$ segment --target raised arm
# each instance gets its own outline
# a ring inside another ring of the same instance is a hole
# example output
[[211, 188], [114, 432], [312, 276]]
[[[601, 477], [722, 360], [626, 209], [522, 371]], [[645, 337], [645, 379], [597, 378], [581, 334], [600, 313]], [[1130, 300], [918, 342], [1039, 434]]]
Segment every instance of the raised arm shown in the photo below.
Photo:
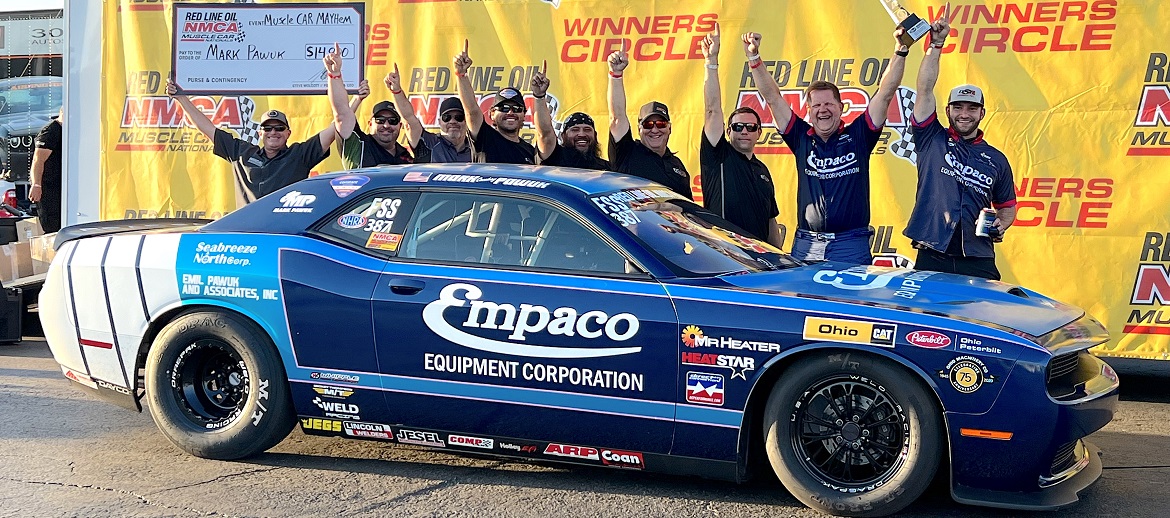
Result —
[[915, 120], [920, 122], [925, 120], [936, 113], [937, 103], [934, 91], [937, 82], [939, 71], [939, 63], [941, 52], [950, 31], [949, 20], [949, 6], [943, 13], [941, 17], [933, 23], [930, 33], [930, 44], [921, 63], [916, 83], [916, 99], [913, 114]]
[[468, 54], [469, 41], [465, 39], [465, 45], [462, 53], [452, 58], [457, 78], [459, 96], [464, 108], [469, 131], [472, 136], [478, 136], [481, 128], [484, 123], [484, 114], [476, 98], [470, 79], [467, 74], [472, 62]]
[[214, 140], [215, 126], [207, 116], [191, 102], [187, 96], [179, 93], [177, 86], [171, 78], [168, 78], [166, 90], [168, 95], [177, 101], [189, 120], [209, 139]]
[[344, 140], [349, 138], [356, 124], [356, 118], [354, 112], [350, 107], [348, 97], [342, 77], [342, 60], [339, 45], [335, 43], [335, 48], [324, 57], [323, 61], [328, 79], [328, 85], [327, 89], [334, 118], [333, 126], [337, 136]]
[[406, 129], [409, 143], [412, 149], [417, 149], [422, 135], [425, 129], [423, 124], [418, 118], [413, 106], [405, 95], [400, 83], [400, 75], [397, 63], [395, 63], [392, 72], [388, 73], [384, 80], [385, 84], [394, 97], [394, 102], [401, 117], [406, 124]]
[[359, 83], [358, 93], [349, 100], [349, 109], [356, 115], [361, 104], [370, 94], [370, 90], [368, 80], [364, 79]]
[[534, 73], [531, 83], [531, 87], [534, 100], [534, 117], [537, 146], [542, 160], [547, 159], [555, 150], [557, 143], [557, 138], [550, 110], [548, 106], [546, 97], [550, 82], [547, 78], [547, 60], [544, 60], [541, 71]]
[[741, 37], [753, 79], [759, 92], [767, 104], [772, 116], [776, 128], [781, 131], [787, 128], [793, 114], [791, 106], [783, 99], [777, 80], [767, 71], [759, 54], [762, 37], [759, 33], [749, 32]]
[[721, 105], [721, 92], [718, 73], [718, 54], [720, 46], [720, 36], [718, 23], [716, 23], [713, 32], [709, 33], [701, 42], [702, 51], [705, 58], [704, 101], [704, 134], [710, 144], [714, 146], [718, 144], [722, 136], [724, 129], [723, 111]]
[[629, 58], [623, 44], [623, 49], [612, 53], [608, 59], [609, 72], [608, 91], [608, 104], [610, 115], [610, 133], [614, 140], [622, 139], [630, 130], [630, 122], [627, 114], [626, 97], [623, 79], [624, 71], [629, 64]]
[[895, 51], [891, 58], [885, 74], [882, 78], [879, 88], [871, 102], [868, 108], [868, 114], [871, 121], [880, 128], [886, 123], [889, 107], [895, 96], [903, 78], [905, 69], [906, 55], [909, 49], [899, 41], [899, 37], [905, 29], [899, 28], [894, 31]]

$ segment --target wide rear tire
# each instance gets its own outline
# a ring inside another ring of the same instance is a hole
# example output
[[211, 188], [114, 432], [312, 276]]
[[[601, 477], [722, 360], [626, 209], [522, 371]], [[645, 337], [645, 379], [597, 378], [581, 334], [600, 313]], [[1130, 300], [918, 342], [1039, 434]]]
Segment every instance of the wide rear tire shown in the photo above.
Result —
[[155, 340], [146, 362], [146, 392], [153, 419], [166, 437], [181, 449], [198, 457], [226, 460], [247, 457], [266, 450], [283, 440], [295, 424], [295, 416], [285, 371], [278, 352], [268, 336], [254, 324], [235, 314], [212, 310], [202, 310], [181, 315], [167, 325]]
[[798, 500], [821, 512], [840, 516], [869, 517], [890, 515], [915, 501], [931, 483], [944, 452], [943, 425], [933, 397], [913, 374], [875, 355], [834, 353], [817, 353], [799, 360], [781, 375], [766, 404], [763, 430], [768, 458], [779, 479]]

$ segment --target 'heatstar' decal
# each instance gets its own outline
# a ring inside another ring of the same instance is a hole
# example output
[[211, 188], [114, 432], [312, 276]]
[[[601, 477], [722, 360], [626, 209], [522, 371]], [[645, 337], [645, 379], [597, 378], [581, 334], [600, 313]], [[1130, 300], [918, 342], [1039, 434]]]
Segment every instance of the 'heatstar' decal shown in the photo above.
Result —
[[[423, 319], [427, 326], [441, 337], [462, 346], [488, 352], [518, 356], [546, 358], [595, 358], [637, 353], [641, 351], [641, 346], [595, 348], [563, 347], [499, 341], [471, 334], [453, 326], [445, 318], [443, 313], [448, 308], [465, 306], [470, 301], [470, 313], [460, 327], [512, 331], [507, 338], [524, 342], [527, 338], [526, 333], [546, 333], [550, 335], [576, 336], [592, 339], [603, 337], [619, 342], [628, 340], [637, 334], [641, 322], [631, 313], [622, 313], [611, 316], [602, 311], [595, 310], [579, 313], [575, 308], [563, 307], [552, 310], [540, 305], [520, 304], [518, 308], [510, 304], [480, 300], [483, 291], [472, 284], [454, 283], [442, 288], [438, 299], [428, 304], [423, 311]], [[458, 298], [455, 293], [465, 291], [465, 298]]]

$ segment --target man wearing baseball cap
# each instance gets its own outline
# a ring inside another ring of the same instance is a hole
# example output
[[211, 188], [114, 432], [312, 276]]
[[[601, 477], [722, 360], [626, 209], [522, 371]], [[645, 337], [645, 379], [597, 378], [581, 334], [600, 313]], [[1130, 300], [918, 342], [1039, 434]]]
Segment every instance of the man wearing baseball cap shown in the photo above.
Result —
[[328, 94], [333, 111], [342, 164], [345, 169], [383, 165], [396, 165], [414, 162], [414, 157], [407, 148], [398, 142], [402, 127], [402, 118], [393, 102], [389, 101], [382, 101], [375, 104], [368, 122], [368, 133], [363, 131], [358, 127], [355, 110], [369, 93], [369, 86], [363, 81], [359, 94], [352, 103], [348, 101], [338, 59], [337, 70], [329, 72]]
[[610, 163], [600, 157], [600, 147], [597, 140], [595, 124], [593, 118], [582, 112], [575, 112], [566, 118], [561, 132], [559, 144], [547, 98], [547, 91], [550, 83], [544, 70], [534, 73], [531, 84], [534, 98], [534, 120], [536, 128], [536, 140], [542, 165], [570, 167], [585, 169], [606, 170], [610, 169]]
[[465, 110], [470, 135], [474, 141], [477, 153], [482, 153], [483, 162], [496, 163], [535, 164], [536, 149], [520, 138], [519, 131], [523, 126], [527, 109], [523, 95], [520, 91], [512, 87], [503, 88], [495, 94], [491, 110], [491, 115], [494, 125], [485, 124], [484, 115], [467, 74], [472, 62], [468, 54], [467, 41], [463, 52], [452, 59], [458, 81], [458, 91]]
[[[179, 93], [177, 85], [169, 78], [166, 93], [177, 101], [190, 121], [213, 143], [213, 153], [231, 163], [235, 178], [236, 204], [238, 208], [309, 176], [311, 169], [329, 155], [329, 148], [335, 139], [335, 130], [332, 124], [305, 141], [288, 145], [288, 140], [291, 134], [291, 126], [286, 115], [279, 110], [270, 110], [263, 115], [260, 129], [261, 146], [252, 144], [216, 127], [203, 111], [196, 107], [187, 96]], [[330, 57], [326, 56], [327, 68]], [[340, 62], [339, 53], [335, 59]]]
[[[948, 97], [946, 112], [950, 127], [945, 130], [937, 119], [934, 89], [938, 79], [940, 54], [950, 30], [948, 11], [932, 24], [929, 49], [922, 62], [917, 80], [917, 96], [911, 121], [913, 141], [917, 152], [918, 187], [915, 205], [904, 233], [918, 250], [915, 267], [919, 269], [962, 274], [997, 280], [1001, 277], [995, 262], [993, 243], [1002, 240], [1003, 232], [1015, 221], [1016, 199], [1012, 170], [1004, 154], [986, 142], [979, 125], [985, 115], [983, 91], [974, 85], [961, 85], [952, 89]], [[996, 217], [987, 233], [976, 232], [983, 209], [993, 207]]]
[[472, 162], [472, 147], [468, 138], [463, 105], [458, 97], [450, 97], [443, 100], [439, 108], [437, 124], [439, 130], [438, 134], [428, 131], [417, 115], [412, 104], [406, 96], [401, 85], [398, 67], [395, 62], [393, 71], [386, 76], [385, 83], [393, 95], [402, 119], [406, 124], [407, 139], [414, 152], [416, 163], [428, 162], [437, 163]]
[[671, 131], [669, 111], [665, 104], [655, 101], [650, 102], [640, 107], [638, 119], [640, 140], [632, 139], [630, 122], [626, 113], [626, 99], [623, 80], [624, 71], [629, 63], [628, 52], [623, 49], [612, 53], [608, 59], [610, 80], [608, 100], [610, 115], [609, 159], [615, 171], [641, 177], [662, 184], [689, 199], [693, 199], [690, 186], [690, 176], [681, 160], [667, 147]]

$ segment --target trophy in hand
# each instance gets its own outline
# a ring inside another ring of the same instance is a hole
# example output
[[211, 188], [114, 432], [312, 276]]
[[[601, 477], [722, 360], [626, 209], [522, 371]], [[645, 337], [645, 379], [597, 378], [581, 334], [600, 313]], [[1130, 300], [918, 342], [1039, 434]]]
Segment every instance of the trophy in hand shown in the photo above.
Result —
[[931, 24], [925, 20], [910, 12], [899, 4], [898, 0], [879, 0], [879, 1], [895, 23], [904, 30], [899, 37], [900, 42], [909, 47], [931, 31]]

